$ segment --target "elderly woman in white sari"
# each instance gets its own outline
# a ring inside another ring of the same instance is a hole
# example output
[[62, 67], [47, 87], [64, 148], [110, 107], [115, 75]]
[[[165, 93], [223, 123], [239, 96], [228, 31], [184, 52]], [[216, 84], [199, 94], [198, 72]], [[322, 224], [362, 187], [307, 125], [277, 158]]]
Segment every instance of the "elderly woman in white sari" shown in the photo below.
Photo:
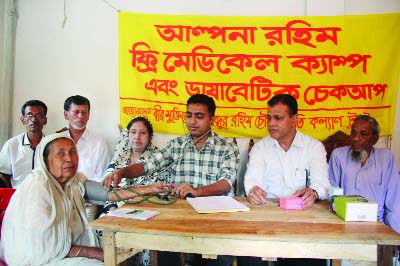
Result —
[[[42, 139], [39, 149], [39, 166], [33, 170], [12, 197], [3, 221], [2, 232], [2, 240], [6, 262], [10, 265], [86, 265], [90, 266], [102, 265], [103, 253], [98, 236], [95, 232], [87, 228], [87, 219], [84, 206], [85, 201], [84, 196], [88, 197], [85, 185], [87, 179], [84, 175], [77, 173], [78, 157], [76, 147], [72, 139], [62, 134], [52, 134]], [[161, 183], [141, 188], [148, 193], [159, 191], [163, 189]], [[119, 196], [125, 199], [135, 197], [135, 193], [123, 189], [118, 191]], [[109, 200], [116, 200], [115, 195], [104, 191]], [[100, 183], [97, 188], [102, 188]]]

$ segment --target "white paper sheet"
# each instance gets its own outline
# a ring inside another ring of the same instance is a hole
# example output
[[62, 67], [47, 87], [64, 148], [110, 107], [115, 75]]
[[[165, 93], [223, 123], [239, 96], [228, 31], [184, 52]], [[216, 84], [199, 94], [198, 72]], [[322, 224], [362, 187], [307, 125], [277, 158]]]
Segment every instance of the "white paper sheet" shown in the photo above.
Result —
[[187, 198], [188, 203], [199, 213], [206, 213], [227, 212], [232, 212], [249, 211], [249, 207], [241, 203], [233, 198], [229, 196], [208, 196], [210, 197], [205, 197]]

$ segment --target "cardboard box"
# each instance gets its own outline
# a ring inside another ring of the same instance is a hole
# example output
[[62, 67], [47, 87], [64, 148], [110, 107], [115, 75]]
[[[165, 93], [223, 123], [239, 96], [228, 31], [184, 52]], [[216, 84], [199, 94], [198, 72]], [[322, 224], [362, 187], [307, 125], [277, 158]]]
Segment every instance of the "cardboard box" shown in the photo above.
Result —
[[287, 197], [285, 198], [280, 198], [280, 206], [282, 209], [291, 210], [299, 209], [303, 209], [303, 201], [301, 197]]
[[346, 221], [377, 221], [378, 208], [378, 204], [363, 197], [359, 196], [336, 196], [333, 203], [335, 211], [336, 211], [336, 215]]

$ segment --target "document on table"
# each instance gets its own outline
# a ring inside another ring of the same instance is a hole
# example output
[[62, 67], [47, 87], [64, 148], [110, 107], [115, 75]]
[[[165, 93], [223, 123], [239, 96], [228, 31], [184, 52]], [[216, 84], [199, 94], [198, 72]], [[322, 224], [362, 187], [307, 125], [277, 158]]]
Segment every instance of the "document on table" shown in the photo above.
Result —
[[106, 215], [111, 216], [134, 219], [143, 220], [147, 220], [161, 213], [157, 211], [147, 210], [128, 208], [119, 208], [109, 212], [109, 213]]
[[188, 203], [195, 209], [197, 213], [208, 213], [227, 212], [231, 212], [250, 211], [249, 207], [241, 203], [233, 198], [229, 196], [208, 196], [210, 197], [205, 197], [187, 198]]

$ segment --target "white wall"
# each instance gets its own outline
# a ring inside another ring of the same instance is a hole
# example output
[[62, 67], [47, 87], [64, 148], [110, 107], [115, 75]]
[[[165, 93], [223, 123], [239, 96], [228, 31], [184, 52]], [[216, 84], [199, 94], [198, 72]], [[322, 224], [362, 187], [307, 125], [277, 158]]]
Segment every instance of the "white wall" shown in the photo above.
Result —
[[[119, 110], [118, 87], [118, 60], [117, 56], [118, 46], [118, 10], [147, 13], [230, 15], [280, 15], [284, 16], [297, 15], [332, 15], [400, 12], [400, 0], [354, 0], [350, 1], [328, 0], [311, 0], [307, 1], [285, 0], [204, 0], [200, 1], [190, 0], [124, 0], [18, 0], [19, 17], [17, 27], [14, 88], [12, 106], [13, 114], [12, 131], [13, 135], [23, 131], [23, 127], [19, 124], [20, 107], [26, 100], [37, 98], [43, 100], [49, 106], [48, 121], [45, 132], [50, 133], [66, 125], [63, 116], [63, 102], [69, 95], [80, 94], [89, 98], [92, 104], [91, 117], [88, 126], [106, 137], [112, 149], [118, 136]], [[156, 136], [156, 144], [161, 145], [172, 136], [160, 134]], [[392, 148], [396, 154], [400, 154], [399, 138], [394, 137]], [[248, 140], [238, 140], [242, 151], [246, 148]], [[399, 136], [398, 131], [400, 120], [397, 116], [395, 136]]]
[[12, 14], [13, 8], [11, 1], [0, 1], [0, 148], [2, 143], [6, 141], [11, 134], [12, 130], [11, 114], [12, 112], [12, 94], [14, 70], [14, 60], [15, 36], [16, 16]]

